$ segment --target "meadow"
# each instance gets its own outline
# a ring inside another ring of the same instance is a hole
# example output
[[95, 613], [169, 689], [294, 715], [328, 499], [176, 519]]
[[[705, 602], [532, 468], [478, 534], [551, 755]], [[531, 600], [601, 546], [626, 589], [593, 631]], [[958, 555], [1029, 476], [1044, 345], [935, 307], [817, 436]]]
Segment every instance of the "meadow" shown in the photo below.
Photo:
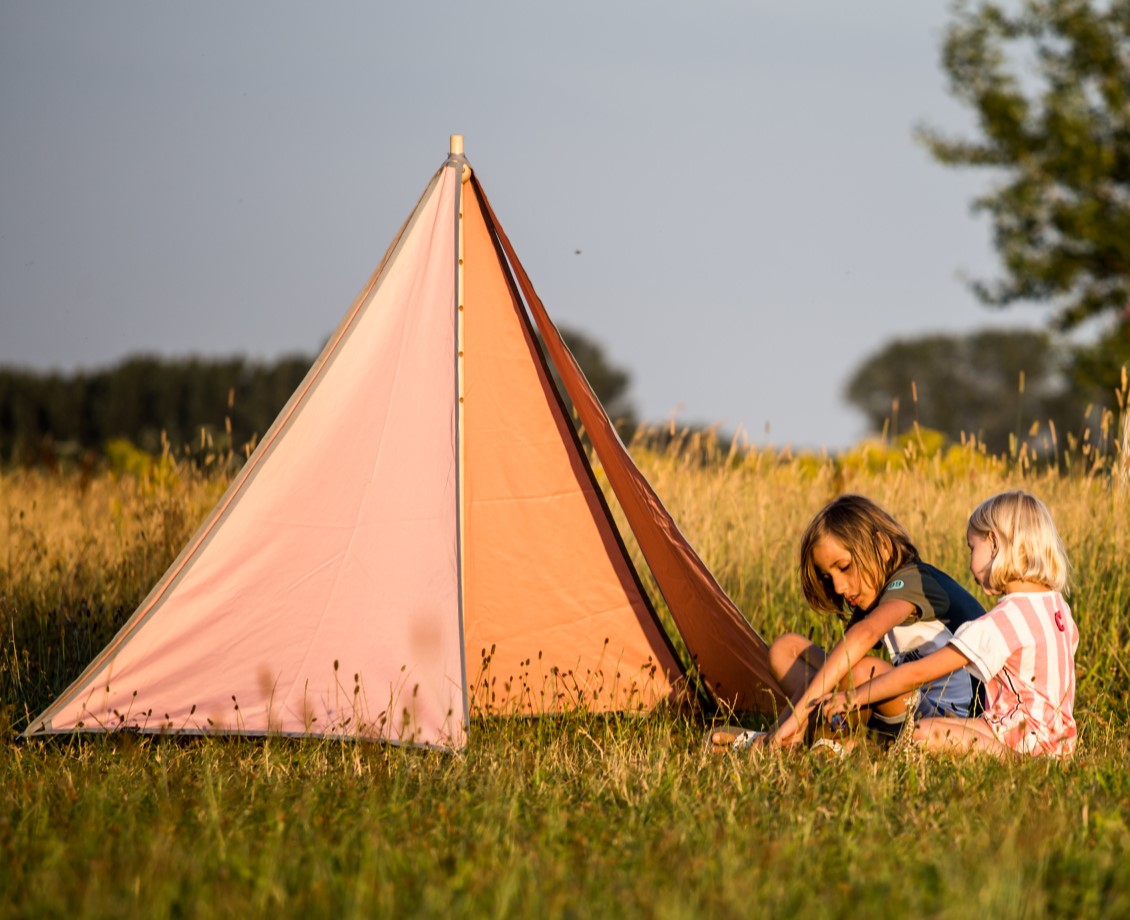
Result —
[[806, 609], [796, 574], [796, 542], [808, 518], [834, 495], [850, 490], [872, 496], [904, 522], [925, 557], [975, 589], [966, 568], [965, 517], [974, 504], [1003, 488], [1027, 487], [1050, 506], [1075, 566], [1072, 605], [1082, 636], [1077, 662], [1080, 745], [1073, 761], [1009, 763], [928, 755], [904, 743], [885, 751], [864, 743], [840, 761], [806, 751], [709, 755], [700, 743], [712, 714], [681, 709], [616, 719], [584, 714], [533, 720], [476, 719], [465, 752], [448, 754], [348, 741], [110, 736], [23, 742], [15, 737], [105, 644], [138, 604], [224, 489], [230, 465], [139, 456], [120, 449], [107, 463], [83, 469], [0, 471], [0, 916], [256, 917], [260, 916], [637, 917], [853, 916], [859, 912], [940, 917], [1130, 917], [1130, 447], [1126, 425], [1113, 418], [1086, 438], [991, 458], [974, 443], [946, 446], [927, 431], [862, 445], [834, 457], [719, 444], [701, 433], [636, 443], [632, 453], [717, 578], [764, 637], [795, 629], [830, 644], [840, 622]]

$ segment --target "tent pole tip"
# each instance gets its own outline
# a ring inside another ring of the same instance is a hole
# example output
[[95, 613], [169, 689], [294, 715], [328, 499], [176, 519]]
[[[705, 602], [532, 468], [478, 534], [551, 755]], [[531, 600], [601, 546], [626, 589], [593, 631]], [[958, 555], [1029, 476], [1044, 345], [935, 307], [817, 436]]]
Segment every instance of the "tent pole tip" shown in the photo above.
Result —
[[460, 134], [452, 134], [450, 137], [450, 154], [454, 156], [459, 156], [464, 154], [464, 137]]

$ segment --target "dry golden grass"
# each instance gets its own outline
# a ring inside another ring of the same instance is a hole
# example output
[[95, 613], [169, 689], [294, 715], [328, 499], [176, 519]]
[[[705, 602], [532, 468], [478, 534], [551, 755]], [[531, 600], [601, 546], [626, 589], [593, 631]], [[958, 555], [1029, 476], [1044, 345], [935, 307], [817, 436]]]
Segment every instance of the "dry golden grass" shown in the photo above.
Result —
[[143, 598], [226, 487], [226, 475], [134, 456], [130, 472], [0, 472], [0, 726], [9, 736], [0, 749], [0, 915], [226, 916], [639, 916], [856, 915], [1094, 917], [1130, 915], [1130, 497], [1125, 426], [1121, 437], [1052, 468], [1031, 456], [987, 458], [974, 446], [945, 447], [921, 432], [899, 444], [871, 443], [834, 457], [720, 447], [707, 435], [685, 434], [660, 451], [638, 442], [632, 452], [681, 527], [760, 633], [802, 630], [825, 642], [835, 639], [839, 622], [805, 609], [796, 575], [796, 540], [811, 514], [844, 490], [869, 494], [905, 523], [925, 557], [974, 587], [966, 571], [965, 516], [983, 498], [1008, 487], [1028, 488], [1049, 504], [1076, 567], [1073, 606], [1083, 636], [1078, 658], [1080, 746], [1073, 763], [952, 760], [903, 749], [884, 755], [865, 747], [834, 763], [806, 753], [712, 757], [701, 751], [702, 722], [682, 712], [627, 719], [478, 719], [462, 755], [324, 741], [109, 737], [24, 744], [11, 737], [81, 670]]

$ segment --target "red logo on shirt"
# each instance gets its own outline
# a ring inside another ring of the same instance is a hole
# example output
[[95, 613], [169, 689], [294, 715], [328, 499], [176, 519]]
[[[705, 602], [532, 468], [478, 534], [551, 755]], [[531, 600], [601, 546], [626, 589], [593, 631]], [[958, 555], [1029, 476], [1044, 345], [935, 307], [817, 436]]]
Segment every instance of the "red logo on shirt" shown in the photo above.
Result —
[[1056, 610], [1054, 617], [1055, 623], [1058, 629], [1063, 633], [1066, 629], [1066, 623], [1062, 611]]

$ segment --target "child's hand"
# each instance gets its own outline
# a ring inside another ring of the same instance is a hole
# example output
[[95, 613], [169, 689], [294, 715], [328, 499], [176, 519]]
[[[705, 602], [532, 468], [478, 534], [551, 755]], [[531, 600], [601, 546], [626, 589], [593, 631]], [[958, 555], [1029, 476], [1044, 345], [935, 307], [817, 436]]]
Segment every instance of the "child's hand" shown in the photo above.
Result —
[[826, 718], [830, 718], [835, 715], [850, 712], [858, 708], [855, 698], [855, 692], [850, 690], [828, 694], [820, 698], [817, 702]]

